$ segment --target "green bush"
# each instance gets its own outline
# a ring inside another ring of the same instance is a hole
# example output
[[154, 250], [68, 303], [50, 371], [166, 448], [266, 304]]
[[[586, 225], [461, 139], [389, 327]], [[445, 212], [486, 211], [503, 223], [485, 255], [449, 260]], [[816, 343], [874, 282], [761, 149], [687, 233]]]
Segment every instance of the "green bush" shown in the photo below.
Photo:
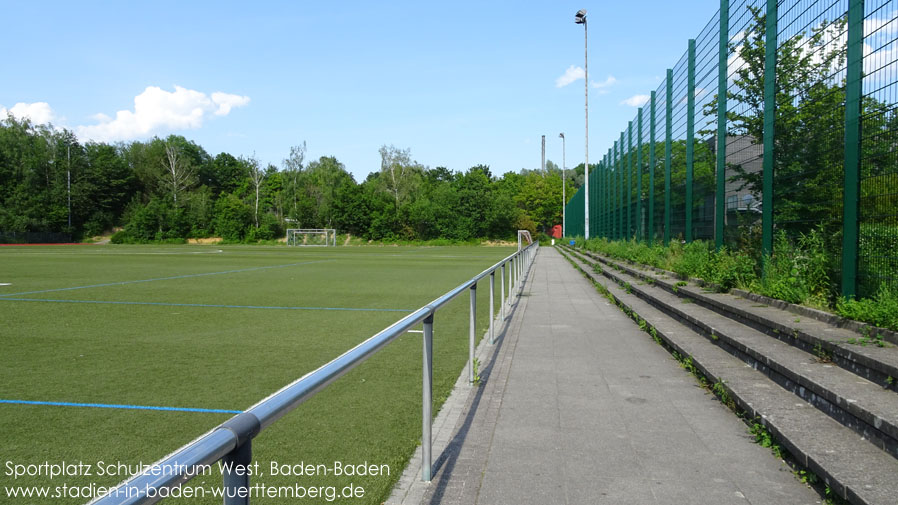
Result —
[[718, 251], [712, 251], [709, 255], [709, 260], [704, 271], [698, 276], [717, 285], [719, 290], [727, 291], [733, 288], [747, 288], [757, 279], [756, 270], [756, 262], [749, 255], [736, 251], [732, 252], [724, 247]]
[[215, 204], [214, 211], [213, 227], [217, 235], [228, 241], [243, 241], [246, 236], [247, 230], [251, 225], [252, 219], [252, 209], [234, 194], [228, 194], [218, 199]]
[[[881, 283], [872, 299], [835, 299], [830, 278], [838, 255], [828, 253], [823, 228], [816, 228], [792, 241], [783, 231], [776, 236], [772, 255], [767, 258], [763, 275], [759, 275], [760, 266], [756, 260], [757, 249], [745, 246], [736, 250], [724, 248], [716, 251], [710, 242], [698, 241], [687, 244], [673, 242], [667, 247], [635, 241], [610, 241], [602, 237], [585, 241], [580, 237], [575, 237], [576, 243], [585, 249], [618, 259], [655, 267], [692, 277], [697, 277], [714, 284], [724, 291], [734, 288], [740, 288], [792, 303], [809, 305], [825, 309], [833, 309], [842, 316], [898, 331], [898, 289], [889, 287], [888, 283]], [[862, 246], [868, 250], [875, 249], [883, 256], [892, 254], [883, 237], [892, 235], [884, 231], [877, 237], [868, 229], [866, 235], [862, 233]]]
[[868, 322], [876, 326], [898, 331], [898, 292], [889, 288], [886, 284], [882, 284], [873, 298], [861, 299], [852, 299], [840, 298], [836, 304], [836, 310], [839, 315], [851, 319]]
[[830, 262], [826, 253], [822, 232], [817, 228], [808, 233], [800, 235], [797, 243], [792, 242], [782, 231], [778, 234], [775, 241], [773, 254], [767, 258], [762, 278], [752, 288], [761, 294], [793, 303], [827, 307], [830, 293], [828, 267]]

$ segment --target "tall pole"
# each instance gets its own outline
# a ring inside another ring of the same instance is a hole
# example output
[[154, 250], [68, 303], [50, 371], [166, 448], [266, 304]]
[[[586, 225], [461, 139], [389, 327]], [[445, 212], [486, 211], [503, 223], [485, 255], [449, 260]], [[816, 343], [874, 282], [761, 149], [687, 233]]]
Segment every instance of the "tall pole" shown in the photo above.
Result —
[[566, 142], [564, 133], [562, 131], [559, 135], [563, 142], [563, 155], [562, 178], [563, 200], [562, 204], [563, 218], [563, 236], [567, 237], [566, 230], [566, 171], [566, 145], [565, 147]]
[[545, 149], [545, 135], [541, 135], [541, 170], [544, 176], [545, 176], [546, 172]]
[[586, 18], [584, 9], [583, 21], [584, 29], [584, 48], [585, 62], [584, 66], [585, 80], [585, 165], [584, 169], [585, 183], [584, 207], [585, 209], [585, 224], [584, 228], [585, 234], [585, 239], [588, 240], [590, 236], [589, 209], [589, 171], [588, 140], [589, 136], [588, 129], [589, 122], [588, 107], [588, 33]]

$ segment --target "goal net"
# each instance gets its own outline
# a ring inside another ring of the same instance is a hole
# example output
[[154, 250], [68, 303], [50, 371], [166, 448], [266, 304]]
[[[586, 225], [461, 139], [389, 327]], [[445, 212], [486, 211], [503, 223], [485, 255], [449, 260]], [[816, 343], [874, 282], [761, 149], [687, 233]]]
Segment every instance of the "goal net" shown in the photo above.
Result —
[[288, 229], [286, 233], [286, 242], [288, 246], [336, 246], [336, 229]]

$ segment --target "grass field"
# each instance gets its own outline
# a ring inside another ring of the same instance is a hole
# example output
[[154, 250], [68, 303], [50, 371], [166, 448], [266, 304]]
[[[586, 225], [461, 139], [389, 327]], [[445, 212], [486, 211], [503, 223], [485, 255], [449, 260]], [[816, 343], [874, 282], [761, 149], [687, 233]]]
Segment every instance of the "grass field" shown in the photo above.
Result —
[[[0, 248], [0, 284], [0, 355], [0, 400], [85, 403], [232, 410], [243, 410], [289, 382], [314, 369], [513, 252], [509, 247], [383, 247], [305, 248], [235, 246], [54, 246]], [[253, 503], [382, 503], [420, 439], [421, 335], [407, 334], [262, 433], [252, 445], [262, 473], [251, 480], [269, 486], [362, 486], [364, 499], [305, 498], [301, 500], [254, 498]], [[38, 499], [10, 498], [9, 488], [80, 486], [112, 486], [127, 475], [98, 475], [97, 463], [149, 464], [228, 418], [233, 414], [0, 403], [0, 503], [85, 503], [83, 498]], [[464, 295], [436, 315], [434, 329], [434, 398], [441, 405], [466, 361], [468, 298]], [[271, 476], [270, 461], [282, 464], [389, 464], [390, 476]], [[92, 475], [19, 477], [8, 475], [15, 466], [80, 462], [92, 465]], [[478, 337], [488, 324], [488, 286], [478, 298]], [[222, 481], [218, 473], [193, 479], [190, 486], [218, 487]], [[205, 499], [179, 499], [180, 503], [221, 503], [209, 493]]]

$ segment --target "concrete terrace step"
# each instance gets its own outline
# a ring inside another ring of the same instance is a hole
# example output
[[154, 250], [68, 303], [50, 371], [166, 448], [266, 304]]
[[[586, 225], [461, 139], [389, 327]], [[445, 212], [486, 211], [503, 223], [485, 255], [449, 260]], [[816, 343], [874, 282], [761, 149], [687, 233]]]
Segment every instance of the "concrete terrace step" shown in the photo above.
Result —
[[898, 391], [898, 346], [887, 343], [885, 347], [874, 345], [860, 345], [863, 336], [849, 329], [838, 327], [816, 319], [799, 317], [785, 310], [734, 295], [713, 292], [690, 283], [684, 285], [670, 273], [653, 269], [644, 269], [592, 253], [577, 251], [610, 267], [682, 297], [688, 297], [703, 306], [730, 318], [737, 320], [769, 335], [812, 353], [821, 351], [831, 355], [834, 363], [881, 386]]
[[[713, 340], [737, 357], [770, 376], [774, 381], [860, 434], [881, 449], [898, 458], [898, 396], [878, 385], [806, 352], [783, 341], [771, 338], [759, 331], [697, 304], [683, 302], [691, 299], [680, 297], [653, 285], [631, 285], [631, 290], [637, 295], [668, 314], [687, 323], [700, 334]], [[632, 283], [632, 277], [605, 269], [603, 275], [619, 283]]]
[[615, 282], [592, 270], [592, 266], [567, 251], [563, 251], [586, 275], [606, 288], [617, 303], [645, 322], [669, 348], [690, 359], [694, 366], [712, 382], [721, 387], [734, 402], [751, 417], [767, 427], [777, 440], [792, 453], [798, 462], [818, 475], [835, 493], [855, 504], [895, 504], [898, 500], [898, 461], [865, 440], [853, 431], [778, 385], [766, 374], [751, 367], [722, 348], [647, 301], [627, 292]]

